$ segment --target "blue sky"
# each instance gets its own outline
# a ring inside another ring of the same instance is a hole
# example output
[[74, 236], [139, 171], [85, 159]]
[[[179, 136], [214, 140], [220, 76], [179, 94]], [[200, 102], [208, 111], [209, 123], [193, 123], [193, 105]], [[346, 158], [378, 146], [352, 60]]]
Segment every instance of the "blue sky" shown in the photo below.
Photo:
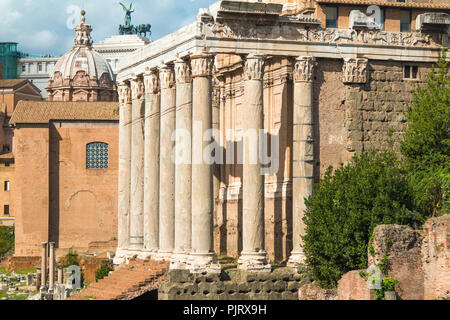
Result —
[[[94, 41], [99, 41], [118, 33], [118, 25], [124, 23], [124, 11], [117, 0], [0, 0], [0, 42], [18, 42], [20, 51], [35, 54], [47, 54], [60, 55], [70, 50], [73, 44], [74, 31], [68, 27], [73, 23], [75, 17], [79, 23], [79, 12], [75, 13], [76, 8], [83, 8], [87, 11], [86, 22], [92, 25], [94, 30], [92, 34]], [[133, 7], [136, 11], [132, 15], [132, 21], [133, 25], [148, 23], [152, 24], [152, 39], [154, 40], [174, 31], [185, 25], [194, 21], [200, 8], [206, 8], [217, 0], [119, 0], [127, 6], [133, 1]]]

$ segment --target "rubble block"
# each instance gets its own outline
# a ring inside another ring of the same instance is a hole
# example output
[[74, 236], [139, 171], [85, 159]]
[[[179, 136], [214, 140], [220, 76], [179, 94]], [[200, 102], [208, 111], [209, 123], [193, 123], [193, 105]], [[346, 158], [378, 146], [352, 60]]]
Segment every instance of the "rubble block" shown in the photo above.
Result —
[[[383, 258], [387, 263], [387, 275], [392, 278], [400, 281], [396, 286], [396, 291], [400, 299], [405, 300], [424, 300], [424, 273], [422, 265], [421, 249], [423, 238], [420, 231], [412, 229], [411, 227], [400, 225], [380, 225], [375, 228], [372, 243], [369, 247], [369, 251], [368, 256], [369, 266], [383, 264]], [[370, 249], [372, 244], [373, 250]], [[376, 254], [372, 255], [373, 251]]]
[[298, 289], [308, 281], [306, 278], [298, 274], [296, 270], [289, 268], [278, 268], [269, 273], [266, 272], [258, 273], [235, 269], [228, 270], [224, 270], [219, 274], [205, 273], [193, 274], [186, 270], [169, 270], [161, 284], [158, 291], [158, 299], [161, 300], [298, 300]]
[[321, 288], [314, 282], [312, 282], [302, 286], [298, 291], [298, 300], [337, 300], [337, 295], [335, 291], [336, 290], [329, 290]]
[[375, 300], [373, 290], [370, 290], [367, 284], [367, 281], [362, 278], [360, 274], [360, 270], [353, 270], [343, 275], [341, 279], [338, 282], [338, 300]]

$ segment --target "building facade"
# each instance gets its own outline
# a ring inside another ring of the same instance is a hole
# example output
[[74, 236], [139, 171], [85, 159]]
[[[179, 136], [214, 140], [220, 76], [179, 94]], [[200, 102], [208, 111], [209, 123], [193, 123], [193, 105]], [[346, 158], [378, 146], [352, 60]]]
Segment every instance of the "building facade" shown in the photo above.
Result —
[[17, 106], [9, 122], [13, 128], [14, 138], [15, 182], [13, 200], [15, 208], [15, 257], [39, 256], [41, 249], [41, 242], [55, 242], [57, 256], [62, 257], [70, 248], [80, 253], [98, 253], [114, 249], [117, 244], [117, 200], [118, 150], [118, 108], [116, 86], [111, 68], [107, 62], [92, 48], [91, 27], [86, 22], [82, 11], [82, 21], [75, 28], [74, 48], [58, 60], [48, 85], [49, 101], [20, 101]]
[[[423, 81], [440, 56], [441, 44], [448, 47], [449, 3], [330, 0], [304, 1], [231, 1], [223, 0], [199, 12], [197, 21], [128, 55], [119, 68], [119, 141], [118, 248], [115, 262], [120, 263], [133, 255], [171, 260], [171, 268], [187, 268], [194, 272], [219, 270], [216, 257], [222, 255], [237, 257], [239, 268], [251, 271], [270, 271], [270, 262], [303, 263], [305, 258], [302, 248], [304, 198], [312, 194], [314, 184], [330, 165], [337, 166], [350, 160], [357, 152], [386, 149], [392, 136], [397, 143], [406, 126], [403, 110], [411, 102], [414, 85]], [[385, 9], [384, 18], [368, 16], [366, 8], [374, 3], [378, 13]], [[172, 140], [174, 129], [187, 133], [189, 139]], [[402, 9], [410, 12], [409, 20], [405, 18]], [[262, 132], [261, 136], [248, 136], [251, 132]], [[214, 161], [205, 160], [213, 154]]]

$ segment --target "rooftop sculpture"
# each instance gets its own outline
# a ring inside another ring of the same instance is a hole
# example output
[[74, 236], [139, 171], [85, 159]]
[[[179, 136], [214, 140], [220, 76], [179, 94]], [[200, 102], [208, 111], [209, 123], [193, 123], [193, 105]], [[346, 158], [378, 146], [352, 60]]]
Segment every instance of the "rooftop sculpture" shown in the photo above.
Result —
[[125, 13], [125, 19], [124, 17], [125, 25], [120, 25], [119, 27], [119, 31], [120, 35], [126, 35], [137, 34], [146, 37], [148, 32], [150, 37], [151, 33], [151, 25], [149, 24], [143, 24], [135, 26], [134, 27], [131, 23], [131, 14], [136, 11], [132, 9], [132, 2], [129, 7], [128, 9], [123, 3], [119, 3], [122, 7]]

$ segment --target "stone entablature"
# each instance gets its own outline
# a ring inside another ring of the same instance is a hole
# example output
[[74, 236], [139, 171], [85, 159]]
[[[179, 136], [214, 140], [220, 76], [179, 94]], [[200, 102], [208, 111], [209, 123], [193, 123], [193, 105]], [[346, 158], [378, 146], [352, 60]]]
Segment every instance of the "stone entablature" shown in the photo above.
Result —
[[247, 54], [253, 52], [269, 56], [279, 54], [281, 47], [285, 56], [297, 57], [304, 55], [312, 55], [323, 58], [351, 58], [355, 56], [355, 51], [369, 59], [388, 59], [402, 61], [415, 61], [418, 57], [423, 61], [436, 61], [439, 56], [442, 40], [446, 46], [447, 38], [435, 33], [403, 32], [394, 32], [370, 30], [330, 29], [318, 27], [320, 19], [300, 15], [294, 16], [282, 16], [253, 19], [244, 14], [224, 15], [217, 7], [211, 6], [210, 12], [204, 10], [197, 21], [169, 35], [155, 41], [131, 54], [123, 60], [119, 67], [119, 79], [133, 73], [138, 74], [144, 72], [141, 68], [153, 68], [158, 66], [163, 58], [165, 63], [173, 62], [180, 57], [184, 57], [207, 46], [209, 53], [220, 54]]

